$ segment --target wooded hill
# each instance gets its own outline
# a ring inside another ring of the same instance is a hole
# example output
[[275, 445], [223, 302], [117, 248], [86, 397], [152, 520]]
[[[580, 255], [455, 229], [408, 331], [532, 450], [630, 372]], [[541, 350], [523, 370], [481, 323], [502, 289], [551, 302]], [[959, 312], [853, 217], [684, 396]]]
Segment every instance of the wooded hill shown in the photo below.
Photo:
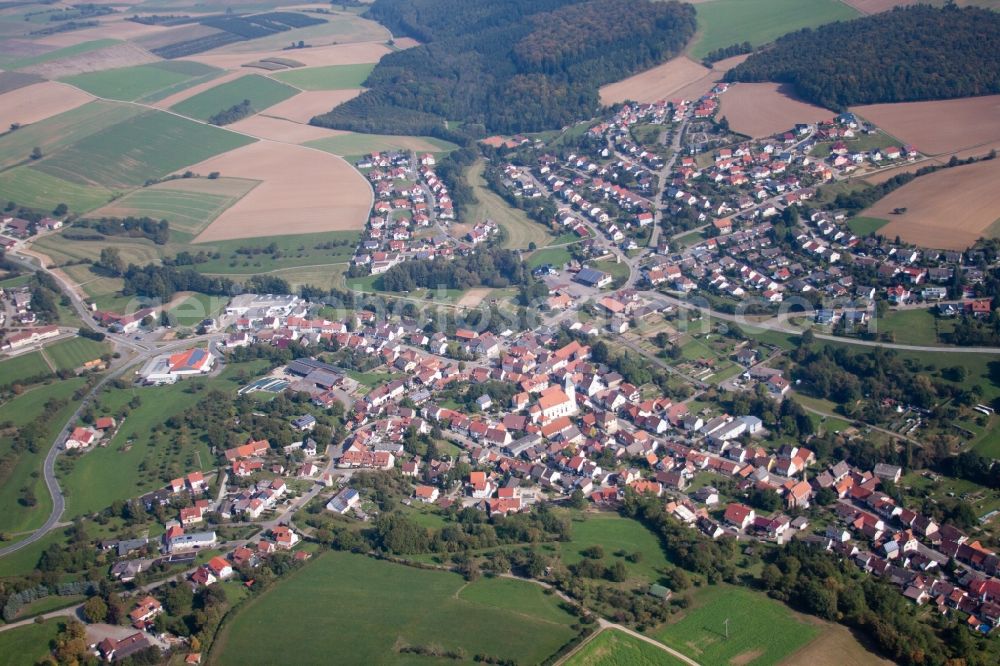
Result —
[[[394, 34], [412, 36], [424, 45], [384, 56], [364, 85], [371, 90], [312, 121], [316, 125], [365, 132], [423, 134], [452, 139], [476, 138], [488, 131], [507, 133], [557, 128], [598, 112], [598, 87], [664, 61], [678, 54], [694, 33], [696, 25], [694, 9], [685, 3], [639, 0], [376, 0], [367, 15], [388, 27]], [[460, 122], [446, 128], [444, 119]]]
[[803, 98], [831, 109], [841, 110], [851, 105], [942, 99], [999, 93], [1000, 87], [1000, 13], [973, 7], [948, 6], [941, 8], [917, 5], [857, 19], [799, 31], [779, 38], [772, 47], [755, 54], [727, 74], [726, 80], [750, 82], [770, 81], [792, 84]]

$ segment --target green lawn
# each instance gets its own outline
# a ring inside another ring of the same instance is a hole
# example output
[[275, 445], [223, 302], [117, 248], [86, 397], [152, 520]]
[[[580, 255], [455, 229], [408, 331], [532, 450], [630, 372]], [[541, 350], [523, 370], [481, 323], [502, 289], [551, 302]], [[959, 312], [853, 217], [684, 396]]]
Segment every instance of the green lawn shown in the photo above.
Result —
[[61, 609], [81, 603], [86, 599], [86, 595], [69, 595], [63, 596], [52, 594], [35, 601], [23, 607], [17, 615], [17, 619], [23, 619]]
[[83, 366], [86, 362], [100, 358], [104, 354], [111, 352], [109, 345], [84, 338], [78, 337], [58, 342], [45, 348], [45, 353], [59, 370], [74, 370]]
[[481, 579], [471, 585], [464, 586], [459, 592], [458, 598], [487, 608], [502, 609], [516, 613], [525, 614], [560, 625], [573, 623], [574, 617], [558, 606], [559, 598], [552, 595], [546, 595], [542, 586], [525, 581], [494, 577]]
[[756, 46], [768, 43], [780, 36], [801, 28], [818, 26], [832, 21], [849, 19], [859, 16], [859, 12], [838, 0], [811, 0], [807, 3], [800, 0], [713, 0], [695, 5], [701, 38], [691, 50], [692, 58], [701, 59], [711, 51], [747, 41]]
[[50, 653], [50, 644], [56, 637], [60, 630], [62, 622], [56, 620], [49, 620], [41, 624], [32, 624], [0, 633], [0, 666], [31, 666], [42, 661]]
[[[655, 535], [639, 522], [610, 513], [575, 514], [571, 527], [572, 541], [556, 544], [563, 563], [573, 564], [583, 559], [582, 551], [596, 545], [603, 547], [605, 564], [610, 564], [615, 561], [621, 561], [626, 567], [630, 584], [648, 584], [657, 582], [661, 578], [663, 570], [671, 568]], [[625, 555], [638, 552], [643, 555], [637, 563], [630, 562], [622, 556], [616, 555], [617, 551]]]
[[78, 74], [61, 80], [99, 97], [127, 101], [133, 101], [153, 96], [160, 91], [166, 89], [176, 91], [183, 88], [184, 83], [191, 85], [223, 72], [219, 69], [199, 63], [188, 61], [163, 61], [149, 64]]
[[360, 88], [374, 68], [375, 64], [354, 64], [352, 65], [335, 65], [320, 67], [311, 67], [279, 72], [271, 75], [274, 78], [303, 90], [334, 90]]
[[611, 259], [606, 261], [590, 262], [588, 265], [592, 268], [610, 274], [613, 280], [610, 288], [617, 288], [618, 285], [625, 282], [629, 275], [630, 270], [628, 264], [624, 262], [616, 262]]
[[546, 264], [550, 264], [558, 270], [561, 270], [563, 266], [571, 260], [571, 255], [569, 250], [565, 247], [555, 247], [542, 249], [532, 253], [528, 261], [529, 268], [535, 268]]
[[[572, 638], [571, 616], [558, 610], [554, 597], [539, 598], [517, 588], [529, 582], [500, 587], [485, 579], [469, 585], [453, 573], [420, 570], [349, 553], [329, 552], [318, 557], [301, 570], [276, 583], [273, 588], [244, 607], [226, 622], [212, 650], [212, 661], [220, 664], [277, 663], [294, 653], [297, 663], [325, 663], [406, 664], [429, 663], [426, 659], [397, 653], [400, 645], [438, 646], [444, 649], [462, 650], [468, 663], [475, 654], [486, 654], [526, 664], [538, 664]], [[526, 603], [514, 612], [507, 600], [499, 598], [508, 594]]]
[[606, 629], [593, 638], [578, 652], [565, 662], [565, 666], [675, 666], [683, 663], [665, 651], [616, 629]]
[[206, 121], [212, 116], [231, 107], [240, 104], [244, 99], [249, 100], [253, 109], [258, 112], [294, 96], [298, 91], [290, 86], [270, 78], [255, 74], [250, 74], [206, 90], [172, 106], [170, 110], [196, 119]]
[[229, 299], [226, 297], [210, 296], [198, 293], [190, 296], [168, 312], [173, 321], [172, 325], [189, 327], [198, 325], [203, 319], [216, 317], [225, 307]]
[[0, 383], [6, 384], [42, 375], [50, 374], [52, 372], [38, 351], [25, 353], [6, 360], [0, 361]]
[[[700, 589], [696, 592], [692, 605], [675, 620], [666, 625], [648, 632], [650, 636], [691, 657], [704, 666], [727, 666], [733, 663], [750, 663], [759, 666], [777, 663], [809, 642], [821, 632], [819, 627], [801, 620], [786, 606], [761, 594], [744, 588], [727, 585], [718, 585]], [[727, 640], [725, 623], [729, 619], [729, 635]]]
[[7, 62], [3, 65], [4, 69], [13, 70], [27, 67], [64, 58], [80, 55], [118, 44], [123, 42], [115, 39], [101, 39], [81, 43], [42, 54], [23, 58]]
[[150, 111], [111, 126], [78, 141], [71, 146], [38, 161], [36, 169], [67, 182], [90, 186], [127, 189], [141, 185], [149, 179], [158, 178], [213, 156], [253, 142], [251, 138], [195, 122], [162, 111]]
[[891, 334], [895, 343], [901, 344], [924, 345], [933, 345], [942, 344], [939, 335], [953, 330], [955, 324], [954, 320], [936, 318], [929, 310], [925, 309], [890, 311], [883, 317], [875, 322], [875, 331], [880, 334]]
[[[81, 377], [40, 386], [0, 405], [0, 504], [4, 509], [0, 514], [0, 532], [16, 533], [36, 528], [43, 524], [51, 509], [51, 500], [41, 475], [43, 460], [61, 427], [66, 423], [76, 406], [72, 399], [73, 393], [85, 383]], [[45, 403], [52, 399], [65, 400], [66, 404], [50, 419], [43, 439], [34, 453], [30, 449], [14, 451], [14, 429], [32, 422], [43, 413]], [[37, 500], [35, 506], [27, 506], [22, 503], [22, 491], [25, 487], [29, 488]], [[9, 429], [1, 424], [9, 424]]]
[[858, 236], [863, 237], [875, 233], [884, 226], [888, 224], [888, 220], [866, 217], [855, 217], [848, 220], [847, 225], [851, 231]]

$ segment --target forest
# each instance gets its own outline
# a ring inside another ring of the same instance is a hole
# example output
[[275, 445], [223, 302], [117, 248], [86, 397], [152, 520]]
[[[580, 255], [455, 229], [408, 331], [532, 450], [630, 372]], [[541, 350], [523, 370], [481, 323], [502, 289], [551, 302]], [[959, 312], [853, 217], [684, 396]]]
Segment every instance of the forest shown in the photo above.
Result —
[[772, 47], [758, 52], [727, 73], [726, 80], [749, 82], [771, 81], [792, 84], [799, 95], [811, 102], [832, 109], [841, 110], [852, 105], [943, 99], [1000, 93], [1000, 13], [979, 8], [947, 6], [943, 8], [917, 5], [844, 22], [837, 22], [814, 29], [806, 29], [780, 37]]
[[408, 261], [391, 268], [382, 277], [382, 288], [387, 291], [409, 291], [419, 287], [434, 289], [441, 287], [448, 289], [465, 289], [484, 286], [499, 288], [525, 283], [531, 275], [517, 253], [509, 250], [492, 248], [478, 253], [447, 260], [442, 258]]
[[[396, 33], [419, 39], [423, 45], [384, 56], [365, 83], [368, 92], [311, 121], [316, 125], [365, 132], [423, 134], [460, 141], [483, 136], [487, 132], [510, 133], [560, 127], [598, 112], [598, 87], [667, 60], [681, 51], [695, 31], [695, 12], [689, 4], [637, 0], [376, 0], [367, 14]], [[462, 119], [462, 125], [445, 126], [444, 120]]]

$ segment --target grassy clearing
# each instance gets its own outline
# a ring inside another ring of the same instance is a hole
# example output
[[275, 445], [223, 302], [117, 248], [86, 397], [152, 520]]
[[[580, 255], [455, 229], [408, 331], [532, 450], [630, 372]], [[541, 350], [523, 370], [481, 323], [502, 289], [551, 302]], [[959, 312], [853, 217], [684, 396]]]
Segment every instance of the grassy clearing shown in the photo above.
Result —
[[50, 652], [49, 644], [54, 640], [61, 629], [62, 622], [55, 620], [49, 620], [41, 624], [32, 624], [0, 633], [0, 666], [31, 666], [42, 661]]
[[116, 124], [82, 139], [66, 149], [40, 160], [36, 168], [50, 175], [70, 183], [126, 189], [139, 186], [148, 180], [161, 177], [194, 163], [253, 142], [253, 139], [217, 128], [197, 123], [161, 111], [150, 111]]
[[[628, 585], [655, 583], [660, 579], [662, 571], [670, 567], [656, 536], [638, 521], [620, 517], [615, 513], [577, 514], [573, 517], [571, 542], [557, 544], [558, 553], [565, 564], [574, 564], [583, 559], [582, 551], [596, 545], [604, 549], [606, 563], [622, 561], [628, 572]], [[629, 562], [623, 555], [639, 552], [643, 555], [638, 562]], [[622, 556], [616, 555], [620, 551]]]
[[175, 326], [189, 327], [198, 325], [203, 319], [216, 317], [223, 309], [228, 302], [228, 298], [212, 296], [198, 293], [190, 296], [169, 311], [170, 316]]
[[[727, 665], [732, 663], [775, 664], [808, 643], [820, 633], [819, 627], [801, 620], [786, 606], [759, 593], [743, 588], [727, 585], [705, 587], [696, 593], [691, 607], [682, 614], [679, 619], [650, 632], [652, 637], [691, 657], [704, 666]], [[729, 638], [725, 634], [725, 621], [729, 618]]]
[[848, 220], [847, 225], [851, 232], [862, 237], [875, 233], [884, 226], [888, 224], [888, 220], [876, 218], [862, 217], [856, 217]]
[[[559, 612], [553, 598], [531, 599], [529, 605], [512, 612], [498, 596], [492, 582], [480, 581], [467, 586], [459, 576], [444, 572], [419, 570], [358, 555], [332, 552], [322, 555], [241, 609], [222, 629], [211, 656], [219, 665], [281, 661], [291, 650], [301, 663], [416, 663], [396, 651], [396, 645], [432, 645], [465, 652], [467, 661], [477, 654], [488, 654], [522, 663], [540, 663], [571, 638], [570, 616], [563, 613], [559, 622], [549, 619]], [[343, 609], [350, 614], [351, 632], [343, 632], [343, 614], [327, 612], [332, 608]], [[503, 591], [527, 599], [523, 593], [512, 586]], [[485, 591], [468, 590], [485, 584]], [[300, 622], [303, 616], [311, 618], [309, 623]], [[470, 593], [476, 601], [462, 598]]]
[[560, 269], [572, 259], [569, 249], [564, 247], [542, 249], [532, 253], [528, 261], [529, 267], [534, 268], [547, 264], [551, 265], [557, 269]]
[[954, 320], [936, 318], [928, 309], [894, 310], [875, 322], [876, 326], [875, 330], [880, 334], [891, 334], [894, 342], [902, 344], [922, 345], [933, 345], [942, 344], [941, 334], [951, 331], [955, 325]]
[[411, 150], [421, 152], [444, 153], [450, 152], [458, 148], [456, 144], [431, 137], [346, 133], [309, 142], [304, 145], [342, 156], [358, 156], [378, 152], [400, 150]]
[[122, 43], [119, 39], [101, 39], [81, 43], [39, 55], [19, 59], [4, 63], [4, 68], [11, 70], [21, 69], [43, 63], [79, 55]]
[[837, 0], [812, 0], [806, 3], [799, 0], [714, 0], [695, 5], [701, 38], [691, 49], [692, 58], [700, 59], [713, 50], [748, 41], [756, 46], [768, 43], [780, 36], [805, 27], [812, 27], [838, 20], [845, 20], [860, 16], [856, 10]]
[[51, 372], [40, 353], [36, 351], [21, 355], [0, 362], [0, 376], [5, 383], [23, 380]]
[[290, 86], [270, 78], [256, 74], [252, 74], [222, 84], [193, 96], [171, 107], [172, 111], [200, 120], [206, 121], [215, 114], [239, 104], [244, 100], [249, 100], [252, 108], [258, 112], [294, 96], [298, 91]]
[[149, 64], [85, 73], [69, 77], [61, 80], [98, 97], [126, 101], [134, 101], [154, 96], [160, 91], [167, 89], [175, 91], [186, 83], [191, 85], [222, 73], [219, 69], [199, 63], [187, 61], [164, 61]]
[[45, 348], [46, 355], [52, 360], [59, 370], [73, 370], [79, 368], [89, 361], [100, 358], [104, 354], [111, 351], [109, 346], [89, 339], [78, 337], [58, 342]]
[[[4, 509], [0, 514], [0, 532], [19, 532], [37, 528], [43, 523], [51, 510], [51, 500], [41, 475], [42, 463], [50, 445], [75, 408], [72, 396], [85, 383], [81, 377], [69, 380], [55, 382], [32, 389], [0, 406], [0, 504]], [[39, 442], [36, 453], [29, 450], [15, 451], [14, 446], [14, 436], [17, 428], [32, 422], [43, 413], [45, 403], [53, 399], [66, 401], [65, 405], [50, 420], [43, 441]], [[23, 497], [22, 488], [28, 488], [38, 501], [34, 506], [25, 506], [21, 501]]]
[[578, 652], [565, 662], [565, 666], [673, 666], [684, 663], [664, 651], [654, 646], [615, 629], [608, 629], [601, 632], [591, 640]]
[[139, 189], [114, 202], [95, 214], [121, 217], [128, 216], [146, 216], [156, 219], [167, 219], [171, 228], [194, 236], [202, 231], [223, 212], [238, 201], [257, 185], [259, 181], [231, 178], [220, 178], [212, 180], [198, 178], [199, 192], [183, 188], [187, 181], [171, 181], [148, 188]]
[[314, 67], [297, 69], [275, 73], [271, 76], [278, 80], [304, 90], [335, 90], [360, 88], [374, 68], [375, 64], [354, 64], [352, 65], [335, 65], [320, 67]]
[[481, 158], [469, 168], [468, 179], [478, 202], [468, 206], [466, 217], [468, 221], [475, 223], [490, 219], [500, 224], [507, 236], [502, 247], [512, 249], [527, 249], [530, 243], [534, 243], [538, 248], [548, 244], [552, 236], [544, 226], [533, 221], [521, 210], [511, 206], [498, 195], [489, 188], [483, 176], [485, 164]]
[[71, 595], [61, 596], [55, 594], [39, 599], [23, 607], [16, 617], [19, 619], [24, 619], [61, 609], [81, 603], [86, 599], [86, 595]]

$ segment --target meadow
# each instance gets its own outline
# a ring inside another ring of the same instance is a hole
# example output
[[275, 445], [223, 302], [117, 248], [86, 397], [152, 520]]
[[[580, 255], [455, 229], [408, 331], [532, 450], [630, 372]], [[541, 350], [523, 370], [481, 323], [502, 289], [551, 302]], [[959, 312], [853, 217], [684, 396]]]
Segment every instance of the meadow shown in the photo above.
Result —
[[701, 59], [711, 51], [747, 41], [756, 46], [765, 44], [784, 34], [806, 27], [813, 27], [834, 21], [850, 19], [859, 16], [859, 12], [838, 0], [812, 0], [806, 3], [799, 0], [713, 0], [695, 5], [701, 38], [691, 49], [691, 57]]
[[250, 138], [158, 111], [150, 111], [115, 124], [76, 142], [72, 145], [39, 161], [36, 169], [67, 182], [90, 186], [125, 189], [139, 186], [149, 180], [161, 177], [189, 165], [253, 142]]
[[527, 262], [530, 268], [536, 268], [542, 265], [549, 264], [558, 270], [562, 269], [563, 265], [572, 259], [570, 252], [566, 247], [552, 247], [550, 248], [544, 248], [533, 253], [531, 255]]
[[[33, 529], [43, 524], [51, 509], [51, 500], [40, 473], [44, 458], [60, 429], [76, 408], [71, 396], [85, 384], [81, 377], [36, 387], [0, 405], [0, 505], [5, 509], [0, 514], [0, 532], [15, 533]], [[16, 451], [12, 448], [15, 429], [33, 421], [43, 413], [45, 403], [51, 399], [64, 400], [68, 403], [49, 419], [44, 439], [33, 454], [30, 450]], [[30, 507], [21, 503], [22, 489], [28, 487], [36, 498], [37, 503]]]
[[[244, 100], [249, 100], [252, 108], [258, 112], [296, 95], [296, 89], [283, 83], [261, 75], [251, 74], [219, 85], [191, 97], [171, 107], [171, 111], [199, 120], [206, 121], [215, 114], [239, 104]], [[189, 160], [189, 164], [204, 158], [204, 156], [195, 160]]]
[[33, 624], [0, 633], [0, 666], [31, 666], [42, 661], [49, 653], [49, 643], [54, 640], [61, 629], [62, 623], [58, 620], [53, 619], [40, 624]]
[[[651, 630], [648, 635], [689, 656], [704, 666], [727, 666], [734, 663], [761, 666], [776, 664], [817, 637], [822, 630], [818, 624], [804, 621], [786, 606], [763, 595], [743, 588], [727, 585], [700, 588], [694, 595], [691, 606], [664, 626]], [[725, 623], [729, 619], [728, 639]]]
[[684, 663], [663, 650], [618, 630], [606, 629], [595, 636], [565, 662], [565, 666], [675, 666]]
[[98, 97], [126, 101], [147, 101], [166, 91], [171, 93], [221, 74], [222, 70], [199, 63], [188, 61], [165, 61], [143, 65], [83, 73], [62, 80]]
[[275, 73], [271, 75], [275, 79], [303, 90], [315, 91], [320, 90], [336, 90], [360, 88], [374, 68], [375, 64], [354, 64], [352, 65], [335, 65], [297, 69]]
[[941, 339], [941, 335], [952, 331], [956, 323], [954, 319], [938, 319], [928, 309], [893, 310], [875, 322], [875, 330], [879, 334], [890, 334], [893, 341], [900, 344], [923, 345], [941, 345], [945, 344]]
[[851, 232], [862, 237], [878, 232], [884, 226], [888, 224], [888, 220], [858, 216], [847, 221], [847, 225]]
[[0, 173], [0, 198], [4, 201], [14, 201], [20, 205], [47, 211], [54, 209], [60, 203], [66, 204], [70, 212], [83, 213], [100, 206], [109, 201], [113, 193], [108, 189], [94, 185], [88, 186], [69, 182], [29, 166], [21, 166]]
[[[354, 554], [331, 552], [323, 554], [242, 608], [224, 624], [210, 656], [211, 663], [279, 662], [292, 649], [301, 663], [415, 663], [413, 656], [398, 654], [399, 645], [435, 646], [464, 652], [466, 661], [480, 653], [524, 663], [540, 663], [571, 639], [573, 617], [557, 608], [557, 599], [520, 590], [533, 584], [519, 581], [496, 582], [483, 580], [468, 584], [455, 573], [415, 569]], [[509, 599], [521, 601], [516, 611], [509, 608]]]
[[103, 355], [112, 352], [108, 344], [100, 343], [86, 338], [76, 337], [66, 340], [57, 342], [44, 348], [45, 355], [51, 360], [58, 370], [74, 370], [81, 367], [85, 363], [99, 358]]
[[[583, 559], [582, 551], [594, 546], [600, 546], [604, 551], [606, 564], [620, 560], [627, 568], [629, 585], [655, 583], [660, 579], [663, 571], [671, 568], [656, 536], [638, 521], [623, 518], [614, 513], [573, 514], [571, 529], [572, 541], [557, 544], [558, 552], [563, 562], [567, 565], [577, 563]], [[643, 553], [639, 562], [630, 562], [623, 556], [636, 552]]]
[[305, 145], [341, 156], [359, 156], [377, 152], [399, 150], [411, 150], [419, 152], [441, 153], [455, 150], [458, 146], [450, 142], [432, 137], [346, 133], [309, 142]]
[[38, 350], [28, 353], [23, 353], [8, 359], [0, 361], [0, 381], [5, 384], [15, 382], [50, 373], [50, 369]]
[[488, 186], [483, 176], [485, 163], [480, 158], [470, 167], [467, 177], [477, 202], [467, 206], [465, 221], [474, 224], [491, 218], [502, 227], [507, 234], [502, 247], [510, 249], [528, 249], [533, 242], [536, 247], [546, 246], [553, 237], [546, 227], [530, 219], [524, 211], [511, 206]]

